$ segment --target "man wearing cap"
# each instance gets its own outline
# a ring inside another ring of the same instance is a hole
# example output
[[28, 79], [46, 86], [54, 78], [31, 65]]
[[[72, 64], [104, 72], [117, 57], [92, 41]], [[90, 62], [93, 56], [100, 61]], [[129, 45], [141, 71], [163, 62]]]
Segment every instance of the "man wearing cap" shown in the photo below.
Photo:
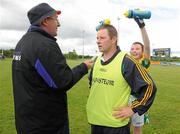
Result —
[[61, 51], [54, 37], [57, 36], [57, 29], [60, 25], [58, 20], [58, 16], [61, 12], [53, 9], [52, 7], [45, 3], [41, 3], [28, 11], [28, 17], [31, 25], [27, 32], [21, 39], [18, 43], [15, 49], [13, 56], [12, 67], [13, 89], [14, 93], [15, 113], [15, 117], [16, 127], [18, 134], [69, 134], [68, 118], [67, 105], [67, 96], [66, 92], [86, 74], [88, 73], [88, 69], [92, 66], [92, 60], [87, 60], [72, 69], [67, 65], [66, 60]]

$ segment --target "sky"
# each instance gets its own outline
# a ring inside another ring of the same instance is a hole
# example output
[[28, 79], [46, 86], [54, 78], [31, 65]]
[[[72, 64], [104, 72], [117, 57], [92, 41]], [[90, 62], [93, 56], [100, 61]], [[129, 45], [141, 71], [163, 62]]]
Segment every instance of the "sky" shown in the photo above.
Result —
[[134, 20], [127, 18], [123, 15], [126, 10], [138, 8], [142, 10], [147, 10], [151, 11], [151, 19], [144, 19], [146, 29], [150, 39], [151, 47], [151, 53], [152, 49], [161, 48], [171, 48], [172, 55], [176, 56], [180, 56], [180, 5], [178, 0], [0, 0], [0, 49], [14, 49], [17, 43], [20, 39], [26, 32], [30, 25], [29, 21], [27, 17], [27, 12], [34, 6], [38, 4], [43, 2], [47, 3], [55, 9], [57, 10], [61, 10], [62, 13], [59, 17], [59, 19], [61, 26], [58, 30], [57, 41], [63, 53], [67, 53], [74, 50], [79, 54], [90, 55], [98, 55], [98, 50], [96, 42], [96, 32], [95, 28], [101, 20], [103, 20], [107, 18], [111, 20], [111, 24], [116, 27], [119, 33], [119, 40], [118, 44], [123, 51], [129, 52], [132, 43], [136, 41], [142, 42], [141, 34], [138, 26]]

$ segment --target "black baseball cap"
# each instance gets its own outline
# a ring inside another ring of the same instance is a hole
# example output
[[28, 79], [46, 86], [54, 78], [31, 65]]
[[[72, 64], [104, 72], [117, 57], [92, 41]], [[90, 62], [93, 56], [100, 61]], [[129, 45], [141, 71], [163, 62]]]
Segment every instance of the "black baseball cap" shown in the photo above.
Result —
[[28, 11], [27, 15], [31, 24], [34, 25], [39, 25], [42, 21], [42, 20], [55, 14], [56, 13], [57, 15], [61, 14], [61, 11], [60, 10], [56, 10], [51, 7], [51, 6], [46, 3], [42, 3], [40, 4], [39, 4]]

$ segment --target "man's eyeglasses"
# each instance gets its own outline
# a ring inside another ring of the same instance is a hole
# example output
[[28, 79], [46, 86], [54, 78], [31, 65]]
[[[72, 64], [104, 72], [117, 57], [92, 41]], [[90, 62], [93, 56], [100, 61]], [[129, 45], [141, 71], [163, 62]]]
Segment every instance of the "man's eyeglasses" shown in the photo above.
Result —
[[49, 17], [46, 19], [51, 19], [57, 21], [59, 24], [59, 22], [58, 18]]

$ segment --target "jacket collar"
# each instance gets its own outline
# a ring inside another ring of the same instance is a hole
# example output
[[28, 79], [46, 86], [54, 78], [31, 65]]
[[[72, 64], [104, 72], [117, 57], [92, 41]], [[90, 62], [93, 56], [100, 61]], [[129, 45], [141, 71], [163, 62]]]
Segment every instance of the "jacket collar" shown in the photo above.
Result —
[[[117, 50], [116, 51], [111, 58], [104, 62], [105, 61], [101, 60], [101, 64], [104, 65], [106, 65], [110, 63], [116, 56], [119, 52], [121, 52], [120, 48], [121, 47], [117, 46]], [[102, 54], [102, 56], [103, 56], [103, 55]]]
[[31, 25], [28, 30], [27, 32], [38, 32], [47, 37], [55, 41], [57, 40], [57, 39], [53, 37], [45, 31], [40, 27], [35, 25]]

